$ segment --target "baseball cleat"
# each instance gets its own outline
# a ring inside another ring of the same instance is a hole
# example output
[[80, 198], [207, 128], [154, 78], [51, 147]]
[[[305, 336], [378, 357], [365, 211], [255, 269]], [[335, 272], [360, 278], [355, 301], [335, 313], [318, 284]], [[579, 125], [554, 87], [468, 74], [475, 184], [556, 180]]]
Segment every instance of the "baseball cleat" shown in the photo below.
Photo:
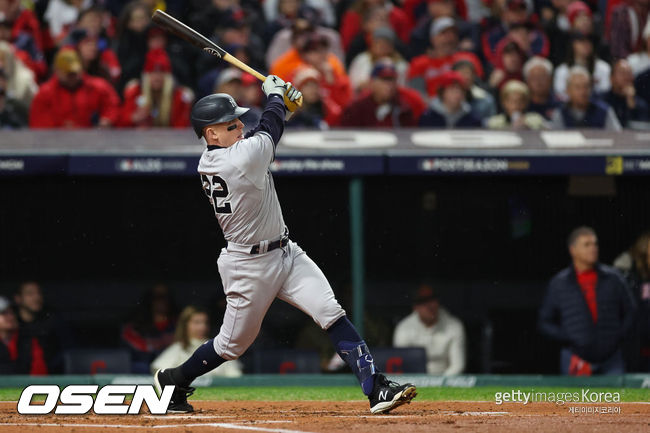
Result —
[[370, 404], [370, 410], [372, 414], [382, 413], [386, 413], [395, 408], [411, 401], [417, 395], [416, 388], [413, 384], [408, 383], [403, 385], [397, 383], [389, 380], [383, 374], [377, 374], [375, 378], [374, 388], [371, 394], [368, 396]]
[[158, 369], [154, 375], [154, 382], [156, 390], [160, 396], [165, 386], [171, 385], [175, 386], [167, 411], [167, 413], [189, 413], [194, 411], [193, 407], [187, 402], [187, 397], [193, 394], [195, 388], [189, 387], [182, 387], [175, 384], [172, 377], [171, 371], [168, 369]]

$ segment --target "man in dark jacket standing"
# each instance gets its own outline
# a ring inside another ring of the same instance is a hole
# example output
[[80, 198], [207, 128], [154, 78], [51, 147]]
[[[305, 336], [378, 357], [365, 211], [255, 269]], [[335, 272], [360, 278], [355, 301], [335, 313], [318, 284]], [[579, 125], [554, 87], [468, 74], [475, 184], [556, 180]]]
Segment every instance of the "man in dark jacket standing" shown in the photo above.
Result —
[[538, 327], [541, 333], [563, 344], [560, 357], [561, 373], [571, 375], [612, 374], [622, 374], [625, 370], [621, 348], [623, 338], [629, 333], [634, 321], [635, 303], [622, 277], [611, 267], [598, 263], [598, 242], [594, 230], [588, 227], [579, 227], [571, 232], [568, 239], [568, 246], [572, 261], [572, 265], [556, 274], [550, 282], [539, 313]]

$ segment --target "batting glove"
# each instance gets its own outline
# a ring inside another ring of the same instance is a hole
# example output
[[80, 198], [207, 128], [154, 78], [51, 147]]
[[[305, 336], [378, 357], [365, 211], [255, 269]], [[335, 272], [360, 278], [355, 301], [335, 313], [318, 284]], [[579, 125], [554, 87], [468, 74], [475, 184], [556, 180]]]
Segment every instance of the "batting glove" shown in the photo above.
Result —
[[284, 97], [287, 87], [285, 82], [279, 77], [275, 75], [269, 75], [263, 83], [262, 88], [267, 97], [269, 97], [274, 94], [279, 96]]
[[284, 95], [284, 102], [287, 108], [291, 113], [297, 110], [302, 104], [302, 93], [290, 83], [286, 83], [287, 89]]

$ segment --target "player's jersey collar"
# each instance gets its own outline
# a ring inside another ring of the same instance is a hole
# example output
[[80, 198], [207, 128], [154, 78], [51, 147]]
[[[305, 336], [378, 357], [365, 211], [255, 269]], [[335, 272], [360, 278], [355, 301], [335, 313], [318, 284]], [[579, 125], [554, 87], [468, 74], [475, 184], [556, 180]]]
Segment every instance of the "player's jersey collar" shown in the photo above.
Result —
[[205, 141], [205, 137], [201, 137], [200, 140], [201, 144], [207, 147], [207, 150], [210, 151], [218, 149], [225, 149], [225, 147], [223, 147], [215, 145], [208, 145], [206, 139]]

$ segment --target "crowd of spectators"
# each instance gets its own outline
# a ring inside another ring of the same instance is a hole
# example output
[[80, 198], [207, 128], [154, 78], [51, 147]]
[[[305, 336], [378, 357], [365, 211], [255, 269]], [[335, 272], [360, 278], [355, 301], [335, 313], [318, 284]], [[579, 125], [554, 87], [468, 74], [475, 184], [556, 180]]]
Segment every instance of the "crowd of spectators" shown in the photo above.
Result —
[[0, 128], [187, 127], [193, 100], [217, 91], [230, 92], [241, 105], [256, 107], [251, 116], [259, 113], [263, 100], [257, 80], [157, 28], [150, 20], [153, 9], [163, 8], [219, 44], [236, 57], [263, 72], [277, 74], [303, 90], [306, 104], [289, 125], [322, 128], [338, 126], [373, 127], [422, 126], [436, 128], [462, 128], [527, 129], [589, 127], [617, 130], [640, 127], [649, 121], [650, 87], [650, 2], [644, 0], [169, 0], [34, 0], [0, 0]]

